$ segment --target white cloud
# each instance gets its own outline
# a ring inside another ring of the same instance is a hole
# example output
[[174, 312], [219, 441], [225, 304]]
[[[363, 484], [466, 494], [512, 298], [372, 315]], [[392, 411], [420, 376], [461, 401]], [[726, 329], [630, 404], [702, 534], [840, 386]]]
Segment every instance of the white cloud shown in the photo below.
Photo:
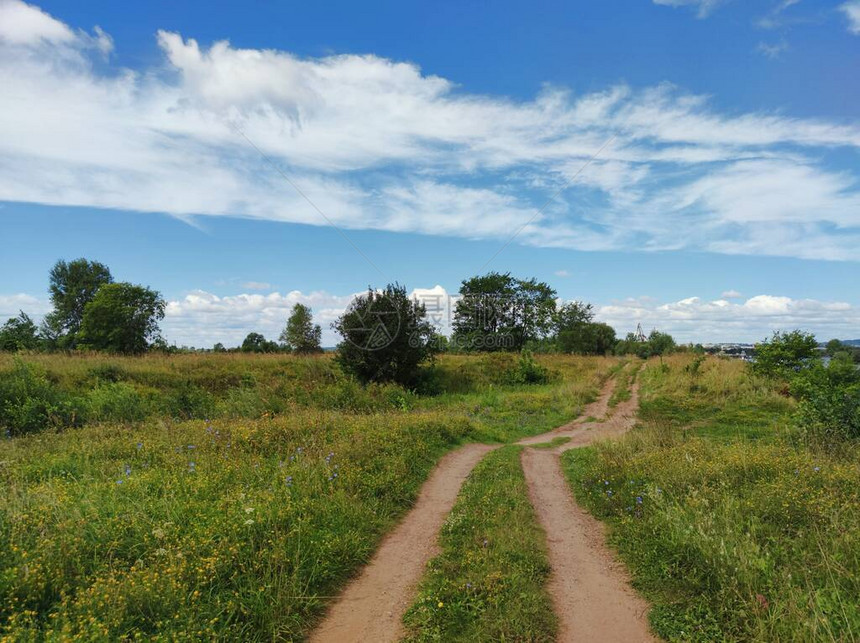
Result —
[[670, 303], [659, 303], [652, 300], [630, 299], [596, 307], [597, 318], [614, 326], [621, 336], [635, 329], [637, 323], [641, 323], [646, 332], [652, 328], [671, 333], [677, 340], [687, 342], [758, 341], [770, 335], [773, 331], [799, 328], [813, 332], [822, 340], [833, 338], [849, 339], [856, 335], [860, 320], [860, 308], [844, 302], [826, 302], [809, 299], [798, 300], [782, 296], [760, 295], [735, 303], [727, 301], [727, 294], [735, 294], [729, 291], [723, 299], [708, 301], [693, 297]]
[[860, 0], [850, 0], [840, 5], [839, 9], [844, 13], [848, 20], [848, 28], [850, 32], [856, 35], [860, 35]]
[[565, 278], [570, 276], [572, 274], [568, 271], [563, 269], [562, 270], [558, 270], [554, 272], [555, 275], [559, 277]]
[[[516, 240], [522, 244], [590, 250], [691, 250], [854, 260], [860, 231], [858, 169], [840, 169], [828, 160], [835, 148], [860, 149], [860, 124], [764, 113], [723, 114], [710, 107], [709, 99], [666, 85], [636, 91], [624, 85], [577, 96], [559, 87], [547, 87], [532, 100], [519, 101], [473, 94], [443, 78], [422, 73], [418, 66], [363, 54], [303, 59], [285, 51], [238, 49], [223, 41], [207, 47], [172, 32], [157, 33], [164, 63], [138, 72], [90, 60], [112, 46], [109, 36], [97, 29], [91, 36], [17, 0], [0, 0], [0, 11], [14, 19], [0, 22], [0, 200], [161, 212], [188, 220], [195, 215], [234, 216], [319, 225], [328, 224], [236, 131], [244, 132], [337, 226], [500, 240], [534, 217]], [[614, 135], [613, 143], [537, 216], [538, 208]], [[697, 2], [700, 11], [716, 3]]]
[[34, 318], [39, 317], [51, 311], [51, 305], [49, 301], [27, 294], [21, 293], [8, 295], [0, 295], [0, 324], [4, 323], [9, 318], [17, 316], [21, 310]]
[[69, 43], [75, 40], [76, 36], [68, 26], [54, 18], [37, 7], [13, 0], [0, 0], [0, 40], [13, 44], [39, 44], [43, 42], [64, 43]]
[[723, 291], [721, 295], [722, 299], [737, 299], [742, 297], [741, 293], [735, 290], [731, 289], [732, 290]]

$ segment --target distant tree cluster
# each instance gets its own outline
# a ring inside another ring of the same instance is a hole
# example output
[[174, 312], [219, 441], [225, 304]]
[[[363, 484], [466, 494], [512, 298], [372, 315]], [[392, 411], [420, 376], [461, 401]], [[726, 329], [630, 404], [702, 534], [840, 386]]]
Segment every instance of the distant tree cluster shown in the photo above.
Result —
[[49, 272], [49, 291], [53, 308], [46, 316], [39, 328], [24, 311], [0, 327], [0, 350], [66, 350], [79, 348], [132, 354], [141, 353], [160, 340], [159, 323], [164, 316], [165, 303], [158, 291], [125, 282], [115, 282], [107, 266], [101, 263], [81, 258], [68, 262], [60, 259]]

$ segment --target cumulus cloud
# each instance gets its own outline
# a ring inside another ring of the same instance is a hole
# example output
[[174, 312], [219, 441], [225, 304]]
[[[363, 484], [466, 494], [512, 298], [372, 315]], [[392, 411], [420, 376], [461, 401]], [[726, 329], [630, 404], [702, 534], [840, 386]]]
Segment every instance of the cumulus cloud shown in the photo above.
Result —
[[[764, 113], [724, 114], [712, 108], [708, 100], [667, 84], [638, 90], [622, 85], [580, 96], [550, 85], [532, 99], [522, 101], [472, 94], [441, 77], [424, 74], [418, 66], [365, 54], [302, 58], [285, 51], [235, 48], [224, 40], [207, 46], [180, 34], [160, 30], [155, 38], [164, 62], [149, 69], [131, 70], [92, 60], [110, 50], [113, 41], [98, 28], [89, 34], [18, 0], [0, 0], [0, 99], [0, 200], [166, 213], [188, 220], [197, 215], [243, 217], [327, 226], [316, 207], [338, 227], [502, 240], [531, 219], [516, 240], [521, 244], [589, 250], [689, 250], [854, 260], [860, 236], [860, 196], [857, 167], [844, 166], [844, 149], [860, 149], [860, 124]], [[609, 140], [613, 143], [543, 210], [537, 210]], [[248, 138], [311, 200], [313, 207], [248, 143]], [[707, 13], [717, 3], [662, 0], [670, 5], [690, 4]]]
[[845, 15], [848, 21], [848, 28], [850, 32], [856, 35], [860, 35], [860, 0], [850, 0], [842, 4], [841, 4], [839, 8]]
[[28, 294], [18, 293], [19, 294], [4, 295], [0, 294], [0, 324], [4, 323], [8, 318], [17, 316], [21, 310], [34, 318], [39, 317], [51, 311], [51, 305], [49, 301]]
[[731, 289], [732, 290], [723, 291], [721, 295], [722, 299], [737, 299], [742, 297], [741, 293], [735, 290]]
[[561, 269], [563, 270], [558, 270], [553, 273], [557, 276], [564, 278], [568, 277], [572, 274], [567, 270]]
[[742, 341], [750, 342], [762, 340], [774, 331], [800, 328], [813, 332], [822, 340], [833, 338], [849, 339], [856, 335], [860, 320], [860, 308], [844, 302], [826, 302], [809, 299], [798, 300], [783, 296], [758, 295], [741, 302], [730, 302], [726, 296], [730, 290], [721, 300], [708, 301], [694, 296], [675, 302], [665, 303], [633, 298], [599, 306], [596, 311], [598, 318], [613, 326], [622, 334], [633, 330], [639, 322], [647, 329], [654, 328], [671, 333], [677, 340], [699, 342]]

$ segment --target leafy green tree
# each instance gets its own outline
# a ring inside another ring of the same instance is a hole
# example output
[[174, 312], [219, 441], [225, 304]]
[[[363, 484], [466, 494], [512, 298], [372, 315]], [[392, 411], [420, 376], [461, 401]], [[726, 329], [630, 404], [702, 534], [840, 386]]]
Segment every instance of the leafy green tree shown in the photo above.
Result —
[[572, 301], [561, 305], [558, 309], [555, 316], [555, 323], [557, 332], [560, 333], [564, 331], [572, 330], [581, 325], [589, 323], [593, 321], [594, 314], [592, 305], [579, 301]]
[[77, 334], [81, 327], [86, 306], [92, 301], [101, 286], [112, 283], [113, 279], [107, 266], [99, 262], [81, 258], [68, 262], [61, 260], [54, 265], [49, 274], [49, 291], [54, 310], [46, 316], [43, 326], [49, 339], [53, 339], [61, 346], [74, 347], [77, 340]]
[[818, 344], [813, 334], [798, 330], [788, 332], [775, 331], [772, 337], [755, 346], [753, 369], [756, 373], [769, 377], [777, 377], [788, 378], [803, 369], [813, 365], [818, 356]]
[[262, 353], [273, 353], [278, 352], [282, 349], [275, 341], [266, 340], [261, 333], [251, 332], [244, 339], [240, 348], [241, 352]]
[[649, 352], [651, 356], [662, 356], [673, 352], [676, 348], [676, 343], [674, 339], [671, 335], [653, 329], [648, 338]]
[[19, 316], [9, 319], [0, 329], [0, 350], [5, 351], [33, 350], [39, 347], [40, 343], [40, 339], [37, 326], [29, 316], [21, 310]]
[[612, 351], [616, 344], [616, 333], [612, 327], [603, 323], [585, 322], [576, 324], [567, 329], [560, 331], [558, 335], [558, 344], [561, 351], [567, 353], [594, 355], [604, 355], [608, 352]]
[[212, 350], [216, 353], [221, 353], [226, 352], [226, 348], [224, 346], [221, 342], [219, 342], [214, 345]]
[[455, 306], [454, 331], [454, 344], [467, 350], [487, 351], [510, 350], [521, 350], [527, 342], [539, 340], [552, 334], [556, 310], [556, 291], [545, 283], [532, 279], [525, 280], [512, 277], [509, 273], [490, 272], [486, 275], [473, 277], [463, 281], [460, 290], [461, 298]]
[[98, 290], [92, 300], [85, 306], [83, 318], [78, 334], [78, 340], [80, 345], [91, 349], [133, 354], [141, 353], [147, 350], [149, 343], [158, 337], [160, 320], [164, 318], [165, 302], [158, 292], [143, 286], [121, 282], [104, 284]]
[[395, 283], [387, 285], [383, 291], [377, 292], [371, 289], [364, 295], [355, 298], [340, 317], [331, 326], [344, 340], [338, 345], [336, 360], [344, 371], [354, 376], [364, 383], [392, 381], [407, 386], [414, 386], [419, 379], [421, 365], [431, 359], [437, 351], [436, 336], [432, 325], [427, 318], [425, 305], [408, 297], [404, 286]]
[[844, 351], [835, 353], [826, 368], [819, 360], [815, 360], [793, 375], [790, 386], [791, 394], [800, 401], [794, 418], [800, 428], [810, 437], [823, 442], [835, 440], [860, 438], [860, 371], [856, 367], [850, 354]]
[[300, 303], [296, 303], [293, 308], [289, 317], [285, 328], [281, 334], [279, 339], [286, 347], [291, 352], [300, 354], [317, 353], [322, 351], [321, 344], [321, 326], [313, 324], [311, 308]]

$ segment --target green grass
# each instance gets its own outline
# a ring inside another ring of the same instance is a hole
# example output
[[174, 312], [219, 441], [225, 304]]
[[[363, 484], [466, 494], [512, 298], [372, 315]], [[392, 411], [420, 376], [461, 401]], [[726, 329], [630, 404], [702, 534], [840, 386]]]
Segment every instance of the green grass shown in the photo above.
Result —
[[615, 372], [615, 384], [608, 405], [610, 409], [615, 407], [618, 403], [626, 401], [631, 398], [631, 386], [634, 378], [638, 372], [641, 366], [641, 361], [635, 358], [630, 361], [622, 362], [621, 366]]
[[538, 524], [528, 497], [526, 484], [520, 462], [520, 447], [507, 446], [489, 454], [477, 465], [463, 487], [457, 501], [440, 534], [442, 553], [431, 562], [419, 589], [419, 595], [405, 617], [409, 641], [554, 641], [556, 624], [550, 599], [544, 588], [549, 572], [544, 534]]
[[632, 572], [635, 584], [655, 605], [649, 617], [656, 632], [668, 640], [725, 641], [768, 640], [804, 641], [815, 640], [852, 641], [860, 637], [860, 476], [860, 455], [855, 447], [835, 453], [815, 450], [800, 444], [788, 427], [792, 404], [766, 383], [750, 377], [742, 363], [709, 359], [699, 373], [688, 369], [689, 357], [667, 359], [668, 370], [652, 361], [641, 374], [643, 400], [640, 427], [622, 440], [566, 453], [562, 462], [578, 500], [610, 525], [611, 540]]
[[[138, 636], [159, 640], [261, 640], [302, 638], [328, 601], [369, 557], [381, 538], [411, 506], [423, 481], [441, 455], [465, 441], [505, 441], [542, 432], [576, 415], [597, 390], [613, 360], [555, 357], [540, 360], [557, 374], [552, 384], [528, 387], [497, 385], [491, 368], [479, 358], [447, 357], [440, 360], [437, 374], [445, 387], [435, 396], [423, 396], [394, 386], [360, 388], [335, 371], [328, 358], [238, 357], [230, 355], [127, 358], [41, 356], [33, 358], [48, 386], [66, 396], [89, 396], [106, 379], [132, 388], [149, 387], [156, 402], [172, 396], [172, 382], [185, 381], [220, 402], [235, 394], [254, 412], [217, 414], [209, 420], [178, 419], [156, 403], [139, 420], [99, 420], [74, 429], [44, 430], [0, 442], [0, 640], [118, 640]], [[102, 409], [118, 404], [128, 390], [115, 395], [100, 393]], [[3, 357], [0, 367], [15, 368], [13, 361]]]
[[560, 436], [555, 438], [548, 442], [533, 444], [528, 445], [530, 448], [543, 449], [551, 449], [565, 444], [571, 440], [571, 438], [566, 436]]

